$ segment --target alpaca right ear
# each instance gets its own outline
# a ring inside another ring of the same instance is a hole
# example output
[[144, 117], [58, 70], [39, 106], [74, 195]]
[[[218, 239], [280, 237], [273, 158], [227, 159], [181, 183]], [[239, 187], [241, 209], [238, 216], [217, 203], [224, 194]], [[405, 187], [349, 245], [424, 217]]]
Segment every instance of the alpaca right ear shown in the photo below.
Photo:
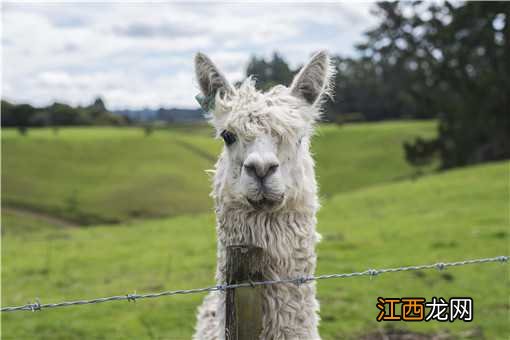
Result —
[[202, 94], [209, 100], [213, 101], [217, 93], [223, 95], [233, 91], [232, 87], [223, 75], [209, 58], [205, 54], [198, 52], [195, 57], [195, 72]]
[[303, 99], [310, 104], [313, 105], [318, 102], [321, 97], [325, 94], [329, 94], [331, 80], [333, 76], [333, 71], [331, 66], [329, 57], [326, 51], [320, 51], [312, 57], [310, 61], [305, 65], [295, 77], [291, 86], [291, 93], [295, 96]]

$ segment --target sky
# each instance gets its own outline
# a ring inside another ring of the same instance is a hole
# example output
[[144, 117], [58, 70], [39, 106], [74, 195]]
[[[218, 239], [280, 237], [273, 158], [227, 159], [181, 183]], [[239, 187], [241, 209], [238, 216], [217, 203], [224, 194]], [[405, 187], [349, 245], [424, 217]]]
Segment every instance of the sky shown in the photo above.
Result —
[[269, 57], [277, 50], [294, 68], [300, 66], [316, 51], [326, 49], [332, 54], [355, 55], [354, 45], [362, 40], [364, 32], [374, 26], [377, 20], [370, 14], [371, 3], [282, 3], [278, 4], [264, 3], [78, 3], [68, 4], [51, 2], [35, 4], [3, 2], [2, 14], [2, 98], [17, 103], [29, 103], [36, 106], [44, 106], [57, 101], [75, 105], [89, 105], [98, 95], [103, 98], [108, 108], [113, 110], [170, 107], [193, 108], [197, 107], [194, 97], [198, 92], [193, 70], [193, 56], [197, 51], [206, 52], [231, 82], [242, 80], [250, 56]]

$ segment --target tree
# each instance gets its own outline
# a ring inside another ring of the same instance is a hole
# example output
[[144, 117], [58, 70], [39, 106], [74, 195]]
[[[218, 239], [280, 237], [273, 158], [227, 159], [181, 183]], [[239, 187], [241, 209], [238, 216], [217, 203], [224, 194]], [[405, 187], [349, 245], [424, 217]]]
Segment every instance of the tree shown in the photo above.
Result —
[[58, 103], [54, 103], [46, 109], [50, 113], [51, 119], [51, 125], [56, 126], [61, 126], [76, 125], [79, 121], [79, 113], [77, 110], [66, 104]]
[[431, 3], [426, 10], [422, 2], [382, 2], [377, 4], [372, 13], [380, 18], [380, 25], [366, 33], [366, 41], [357, 46], [362, 56], [361, 60], [372, 64], [373, 71], [372, 76], [375, 101], [379, 104], [378, 112], [371, 112], [375, 119], [394, 118], [430, 118], [438, 116], [436, 110], [431, 109], [436, 91], [434, 83], [430, 76], [433, 69], [438, 62], [438, 55], [428, 40], [423, 38], [428, 32], [440, 30], [446, 14], [445, 8]]
[[411, 164], [420, 165], [433, 159], [436, 154], [440, 157], [442, 169], [510, 157], [510, 116], [508, 112], [510, 93], [510, 59], [509, 26], [510, 4], [503, 2], [428, 3], [424, 2], [383, 2], [376, 5], [374, 12], [380, 19], [380, 25], [366, 33], [366, 41], [357, 47], [363, 56], [359, 59], [347, 62], [349, 70], [339, 73], [336, 81], [340, 96], [361, 90], [371, 97], [369, 102], [374, 105], [373, 109], [362, 103], [363, 96], [350, 96], [351, 103], [355, 104], [354, 109], [362, 110], [368, 119], [400, 118], [409, 117], [420, 118], [439, 117], [438, 139], [428, 140], [418, 139], [413, 143], [405, 143], [406, 157]]
[[427, 8], [433, 18], [442, 12], [443, 19], [438, 22], [432, 19], [422, 24], [425, 29], [420, 44], [436, 55], [428, 73], [424, 73], [424, 82], [430, 85], [433, 98], [427, 98], [427, 94], [422, 94], [429, 102], [425, 107], [438, 113], [439, 117], [439, 134], [437, 139], [427, 141], [433, 147], [423, 148], [423, 140], [406, 146], [406, 154], [415, 153], [414, 158], [421, 157], [428, 160], [433, 152], [439, 154], [442, 168], [447, 168], [495, 160], [510, 158], [510, 36], [509, 32], [510, 4], [503, 2], [466, 2], [455, 6], [448, 3], [439, 11], [434, 5]]
[[296, 72], [291, 70], [287, 63], [276, 51], [273, 55], [271, 60], [267, 61], [262, 58], [252, 57], [246, 71], [247, 76], [252, 75], [256, 78], [256, 87], [262, 90], [267, 90], [276, 85], [281, 84], [288, 86], [291, 82], [295, 73]]
[[26, 135], [31, 118], [36, 112], [35, 108], [28, 104], [20, 104], [22, 105], [17, 105], [13, 107], [12, 111], [12, 115], [14, 124], [22, 135]]
[[13, 109], [15, 105], [5, 100], [1, 100], [1, 122], [2, 126], [15, 126], [15, 117], [13, 113]]
[[93, 120], [97, 120], [103, 116], [107, 115], [107, 110], [103, 101], [100, 97], [97, 97], [94, 101], [92, 105], [86, 107], [86, 110]]
[[354, 114], [357, 120], [376, 120], [399, 117], [399, 113], [387, 108], [385, 97], [382, 92], [383, 86], [374, 64], [366, 58], [358, 59], [338, 57], [333, 57], [333, 65], [336, 71], [334, 82], [335, 92], [334, 100], [327, 103], [327, 108], [326, 112], [329, 120], [338, 122], [343, 121], [349, 121]]

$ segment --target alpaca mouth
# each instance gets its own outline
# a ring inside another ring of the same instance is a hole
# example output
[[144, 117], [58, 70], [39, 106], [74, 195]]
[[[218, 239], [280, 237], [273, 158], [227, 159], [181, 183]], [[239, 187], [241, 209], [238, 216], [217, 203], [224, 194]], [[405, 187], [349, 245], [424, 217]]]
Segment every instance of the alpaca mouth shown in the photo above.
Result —
[[264, 197], [258, 200], [247, 199], [251, 206], [256, 209], [259, 210], [270, 210], [274, 208], [278, 207], [283, 200], [283, 197], [282, 197], [278, 199], [271, 199]]

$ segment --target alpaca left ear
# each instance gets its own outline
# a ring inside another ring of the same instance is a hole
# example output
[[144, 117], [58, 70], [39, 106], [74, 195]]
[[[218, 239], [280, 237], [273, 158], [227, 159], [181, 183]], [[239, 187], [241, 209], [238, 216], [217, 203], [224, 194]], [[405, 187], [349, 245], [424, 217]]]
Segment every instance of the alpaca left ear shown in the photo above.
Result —
[[323, 94], [329, 94], [328, 91], [330, 87], [330, 80], [333, 75], [332, 69], [330, 63], [330, 59], [326, 51], [320, 51], [312, 57], [312, 58], [300, 71], [295, 77], [291, 86], [291, 92], [294, 96], [305, 99], [309, 104], [314, 105], [320, 99]]
[[195, 72], [202, 94], [208, 100], [213, 101], [217, 93], [221, 95], [226, 94], [232, 91], [232, 87], [223, 75], [209, 58], [205, 54], [198, 52], [195, 57]]

